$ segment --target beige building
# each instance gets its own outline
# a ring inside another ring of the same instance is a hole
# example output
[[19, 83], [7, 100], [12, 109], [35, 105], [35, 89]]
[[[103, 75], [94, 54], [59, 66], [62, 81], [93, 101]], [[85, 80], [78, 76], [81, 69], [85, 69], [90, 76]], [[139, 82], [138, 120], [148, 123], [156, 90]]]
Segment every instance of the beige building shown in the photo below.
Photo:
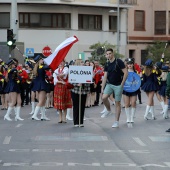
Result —
[[128, 14], [128, 28], [127, 55], [129, 55], [129, 57], [133, 57], [135, 58], [137, 63], [142, 64], [145, 62], [146, 51], [145, 50], [148, 44], [152, 43], [155, 40], [166, 41], [164, 42], [170, 41], [170, 0], [137, 0], [137, 5], [132, 8], [129, 9]]
[[[119, 50], [121, 54], [126, 55], [127, 37], [127, 16], [128, 8], [134, 3], [138, 0], [120, 0], [120, 4], [118, 5], [116, 0], [0, 0], [0, 45], [1, 49], [0, 56], [1, 58], [5, 56], [8, 50], [6, 47], [7, 35], [7, 28], [12, 28], [15, 35], [16, 33], [17, 45], [20, 50], [20, 52], [16, 49], [13, 50], [12, 56], [22, 58], [21, 53], [25, 53], [27, 49], [34, 49], [34, 53], [37, 54], [42, 53], [42, 49], [46, 46], [50, 47], [53, 52], [57, 46], [68, 37], [75, 35], [77, 36], [79, 40], [72, 48], [67, 57], [68, 60], [75, 59], [81, 56], [84, 60], [91, 56], [91, 51], [88, 47], [92, 44], [100, 42], [103, 43], [106, 41], [116, 46], [119, 44]], [[118, 12], [115, 11], [119, 11], [119, 19], [117, 21], [117, 16]], [[121, 26], [117, 27], [117, 22], [119, 21], [119, 25]], [[119, 28], [119, 31], [117, 35], [117, 28]], [[6, 60], [9, 57], [5, 57]]]

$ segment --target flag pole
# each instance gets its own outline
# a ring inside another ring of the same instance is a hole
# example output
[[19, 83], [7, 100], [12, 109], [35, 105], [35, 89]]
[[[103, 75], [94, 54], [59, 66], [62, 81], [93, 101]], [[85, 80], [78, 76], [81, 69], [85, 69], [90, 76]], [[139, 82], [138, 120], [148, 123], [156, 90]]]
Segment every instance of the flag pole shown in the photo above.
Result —
[[80, 128], [81, 115], [81, 88], [83, 87], [79, 86], [79, 126]]

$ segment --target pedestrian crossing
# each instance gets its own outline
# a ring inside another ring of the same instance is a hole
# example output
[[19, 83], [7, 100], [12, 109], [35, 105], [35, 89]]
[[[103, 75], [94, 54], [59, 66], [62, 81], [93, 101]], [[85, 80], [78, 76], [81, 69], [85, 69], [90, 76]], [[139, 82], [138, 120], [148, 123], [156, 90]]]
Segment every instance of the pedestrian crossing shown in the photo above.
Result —
[[46, 167], [44, 168], [53, 167], [62, 167], [60, 166], [69, 167], [89, 167], [87, 168], [94, 167], [123, 167], [129, 167], [134, 168], [132, 167], [141, 168], [147, 168], [145, 167], [152, 168], [156, 168], [156, 167], [160, 169], [166, 168], [170, 168], [170, 162], [162, 162], [161, 164], [157, 164], [153, 163], [147, 164], [137, 165], [139, 164], [132, 163], [116, 162], [117, 163], [111, 162], [103, 163], [97, 162], [89, 163], [71, 162], [63, 163], [65, 162], [34, 162], [30, 163], [26, 162], [4, 162], [3, 164], [1, 159], [0, 161], [1, 165], [0, 166], [5, 167], [12, 167], [10, 168], [17, 167], [23, 167], [21, 168], [28, 167]]
[[100, 154], [107, 153], [130, 153], [147, 154], [151, 152], [148, 150], [126, 150], [128, 151], [124, 150], [96, 150], [90, 149], [92, 150], [86, 149], [88, 150], [84, 149], [67, 149], [69, 150], [63, 149], [9, 149], [8, 152], [17, 153], [67, 153], [65, 152], [70, 153], [96, 153]]

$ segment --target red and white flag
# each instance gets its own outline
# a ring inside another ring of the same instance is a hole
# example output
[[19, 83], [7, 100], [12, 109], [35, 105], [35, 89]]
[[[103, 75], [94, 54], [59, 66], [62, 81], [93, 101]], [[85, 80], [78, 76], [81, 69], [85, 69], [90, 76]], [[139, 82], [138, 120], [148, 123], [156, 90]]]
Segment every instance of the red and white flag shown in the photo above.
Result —
[[44, 60], [45, 63], [53, 70], [57, 69], [57, 68], [59, 65], [63, 60], [66, 56], [70, 49], [73, 45], [75, 43], [78, 41], [78, 38], [75, 36], [71, 37], [70, 37], [64, 41], [56, 48], [54, 52], [45, 59]]

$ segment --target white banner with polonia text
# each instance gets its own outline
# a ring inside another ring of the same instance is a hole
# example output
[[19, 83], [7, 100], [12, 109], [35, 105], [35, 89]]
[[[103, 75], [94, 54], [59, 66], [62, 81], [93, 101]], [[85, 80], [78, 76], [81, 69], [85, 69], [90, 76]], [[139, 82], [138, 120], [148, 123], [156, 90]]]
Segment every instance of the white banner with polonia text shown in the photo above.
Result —
[[93, 75], [93, 67], [91, 66], [69, 66], [69, 82], [72, 83], [92, 83]]

